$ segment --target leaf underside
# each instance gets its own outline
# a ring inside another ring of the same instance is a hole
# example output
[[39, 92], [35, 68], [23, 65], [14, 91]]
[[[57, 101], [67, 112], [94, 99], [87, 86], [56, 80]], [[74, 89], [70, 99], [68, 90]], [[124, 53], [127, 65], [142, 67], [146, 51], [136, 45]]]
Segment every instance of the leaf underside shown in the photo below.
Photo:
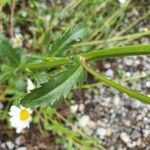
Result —
[[31, 108], [36, 108], [40, 106], [44, 107], [48, 105], [52, 105], [58, 101], [59, 99], [63, 97], [66, 98], [70, 90], [78, 84], [82, 84], [85, 78], [85, 72], [83, 67], [81, 66], [77, 66], [71, 66], [71, 69], [70, 67], [66, 70], [50, 78], [51, 79], [47, 82], [40, 85], [42, 86], [34, 90], [32, 90], [32, 92], [24, 97], [20, 100], [21, 105]]

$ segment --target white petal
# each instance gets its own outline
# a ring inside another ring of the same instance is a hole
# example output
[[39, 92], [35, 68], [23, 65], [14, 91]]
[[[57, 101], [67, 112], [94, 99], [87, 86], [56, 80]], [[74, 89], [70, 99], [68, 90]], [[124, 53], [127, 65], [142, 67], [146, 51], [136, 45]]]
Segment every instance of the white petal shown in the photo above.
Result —
[[18, 118], [16, 117], [11, 117], [10, 120], [11, 126], [15, 128], [16, 127], [17, 127], [20, 122]]
[[20, 128], [16, 128], [16, 133], [19, 133], [17, 134], [22, 133], [20, 132], [24, 129]]
[[20, 112], [20, 108], [19, 108], [16, 106], [11, 106], [9, 114], [11, 116], [18, 116], [19, 112]]

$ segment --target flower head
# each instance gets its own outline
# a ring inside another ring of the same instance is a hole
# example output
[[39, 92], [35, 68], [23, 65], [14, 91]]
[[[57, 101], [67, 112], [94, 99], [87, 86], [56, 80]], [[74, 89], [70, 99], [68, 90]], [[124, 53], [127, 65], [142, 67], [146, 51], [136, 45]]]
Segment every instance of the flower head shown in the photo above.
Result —
[[17, 48], [22, 47], [23, 42], [22, 41], [22, 35], [20, 34], [16, 34], [14, 38], [12, 38], [12, 40], [13, 48]]
[[30, 123], [32, 119], [31, 113], [32, 115], [32, 110], [28, 108], [22, 107], [23, 106], [19, 107], [15, 106], [11, 106], [9, 114], [10, 116], [10, 120], [11, 126], [15, 128], [17, 133], [21, 133], [23, 129], [28, 128], [29, 128]]

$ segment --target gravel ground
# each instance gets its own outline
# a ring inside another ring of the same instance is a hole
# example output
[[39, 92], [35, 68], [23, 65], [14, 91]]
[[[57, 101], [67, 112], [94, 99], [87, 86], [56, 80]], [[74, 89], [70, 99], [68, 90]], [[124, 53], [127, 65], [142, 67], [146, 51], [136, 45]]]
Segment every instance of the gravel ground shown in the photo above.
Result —
[[[85, 93], [85, 99], [73, 104], [71, 107], [72, 112], [77, 114], [78, 122], [76, 122], [76, 126], [82, 127], [84, 131], [90, 135], [93, 135], [99, 138], [103, 146], [107, 149], [114, 150], [118, 149], [121, 150], [132, 149], [136, 149], [149, 150], [150, 148], [150, 106], [142, 103], [136, 100], [135, 101], [124, 94], [120, 94], [117, 90], [111, 89], [104, 85], [100, 85], [95, 89], [91, 91]], [[127, 57], [122, 59], [118, 59], [112, 63], [107, 62], [104, 66], [106, 70], [104, 74], [113, 79], [117, 71], [114, 70], [124, 69], [123, 73], [125, 79], [132, 76], [144, 76], [146, 72], [147, 74], [150, 73], [150, 60], [148, 56], [136, 56], [132, 57]], [[137, 81], [133, 81], [120, 83], [129, 87], [135, 89], [144, 93], [150, 93], [150, 79], [138, 79]], [[115, 64], [119, 64], [120, 62], [124, 62], [116, 68], [112, 70], [111, 66]]]
[[[96, 88], [89, 90], [85, 92], [80, 91], [81, 97], [79, 95], [78, 100], [80, 101], [73, 101], [71, 107], [71, 112], [77, 116], [78, 121], [74, 123], [75, 127], [80, 127], [88, 134], [99, 138], [104, 148], [111, 150], [124, 150], [129, 149], [150, 150], [150, 106], [143, 104], [136, 100], [135, 101], [123, 94], [122, 94], [115, 90], [104, 85], [101, 85]], [[150, 73], [150, 60], [148, 56], [134, 56], [132, 57], [128, 57], [120, 59], [103, 62], [104, 64], [104, 74], [110, 78], [114, 78], [117, 74], [117, 70], [124, 68], [123, 71], [123, 78], [120, 82], [124, 85], [129, 86], [132, 88], [147, 94], [150, 93], [150, 79], [146, 78], [147, 79], [139, 79], [135, 81], [132, 80], [127, 82], [123, 80], [129, 77], [134, 76], [143, 76]], [[9, 150], [27, 150], [23, 136], [17, 136], [14, 142], [10, 141], [0, 142], [0, 149]], [[114, 69], [115, 63], [119, 68]], [[32, 149], [37, 149], [36, 147]]]

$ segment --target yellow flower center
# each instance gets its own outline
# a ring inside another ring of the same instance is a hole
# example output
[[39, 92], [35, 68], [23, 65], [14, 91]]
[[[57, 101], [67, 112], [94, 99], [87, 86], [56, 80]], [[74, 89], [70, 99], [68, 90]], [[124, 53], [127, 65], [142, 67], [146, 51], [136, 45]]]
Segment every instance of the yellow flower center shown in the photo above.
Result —
[[20, 45], [21, 42], [20, 39], [16, 39], [16, 44], [19, 45]]
[[20, 112], [20, 119], [24, 121], [28, 119], [30, 115], [28, 110], [26, 109], [22, 109]]

